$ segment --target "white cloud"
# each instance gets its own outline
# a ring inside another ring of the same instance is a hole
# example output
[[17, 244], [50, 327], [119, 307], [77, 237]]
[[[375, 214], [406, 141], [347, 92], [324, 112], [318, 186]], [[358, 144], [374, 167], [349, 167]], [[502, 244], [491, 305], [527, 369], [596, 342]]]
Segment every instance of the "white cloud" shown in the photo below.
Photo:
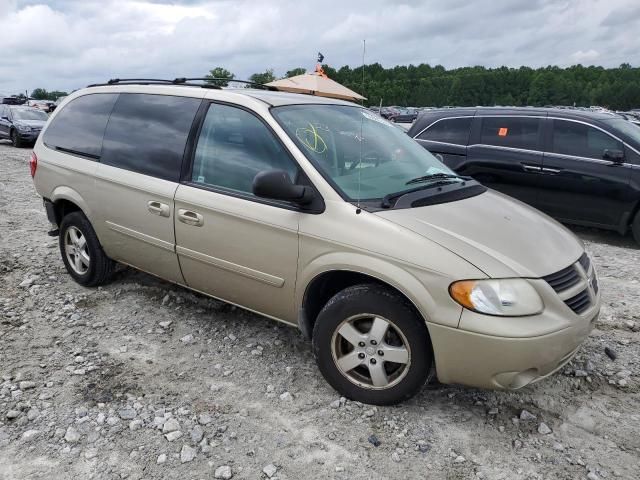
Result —
[[0, 92], [7, 93], [28, 90], [38, 87], [69, 90], [113, 77], [142, 76], [165, 77], [204, 75], [213, 66], [225, 66], [240, 78], [273, 67], [278, 75], [297, 66], [312, 68], [317, 51], [321, 51], [332, 66], [359, 65], [363, 38], [367, 39], [367, 63], [379, 62], [386, 66], [423, 62], [451, 67], [468, 65], [507, 66], [593, 63], [614, 66], [624, 62], [640, 65], [640, 41], [634, 26], [640, 22], [640, 10], [634, 0], [486, 0], [471, 2], [460, 0], [355, 0], [351, 2], [328, 0], [313, 3], [290, 0], [263, 2], [244, 0], [159, 1], [141, 0], [0, 0], [0, 29], [2, 33], [0, 65]]

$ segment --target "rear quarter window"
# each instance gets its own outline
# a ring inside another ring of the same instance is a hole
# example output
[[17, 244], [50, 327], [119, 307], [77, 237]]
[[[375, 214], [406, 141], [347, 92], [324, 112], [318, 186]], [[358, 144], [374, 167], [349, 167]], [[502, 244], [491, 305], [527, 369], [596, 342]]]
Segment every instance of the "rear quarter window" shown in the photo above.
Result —
[[487, 145], [534, 150], [540, 150], [539, 141], [539, 135], [541, 124], [541, 120], [537, 118], [521, 117], [482, 117], [481, 123], [480, 143]]
[[417, 137], [420, 140], [434, 141], [459, 145], [467, 145], [472, 117], [466, 117], [462, 118], [451, 118], [438, 120], [429, 127]]
[[171, 181], [178, 181], [184, 152], [190, 130], [197, 111], [201, 103], [200, 99], [188, 97], [146, 94], [136, 94], [122, 93], [112, 111], [104, 137], [101, 163]]
[[85, 156], [94, 159], [100, 159], [104, 133], [112, 109], [118, 97], [118, 94], [90, 94], [76, 98], [67, 104], [53, 119], [44, 134], [43, 141], [47, 147]]

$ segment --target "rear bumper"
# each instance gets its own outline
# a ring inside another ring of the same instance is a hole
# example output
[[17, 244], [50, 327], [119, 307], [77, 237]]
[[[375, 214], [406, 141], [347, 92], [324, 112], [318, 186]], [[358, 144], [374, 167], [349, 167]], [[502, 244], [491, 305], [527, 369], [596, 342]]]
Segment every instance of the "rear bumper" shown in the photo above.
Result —
[[[590, 314], [575, 320], [569, 325], [557, 331], [537, 336], [515, 338], [494, 336], [428, 323], [429, 332], [433, 343], [437, 376], [442, 383], [457, 383], [482, 388], [516, 390], [547, 377], [560, 369], [573, 358], [592, 329], [598, 316], [598, 308], [594, 308]], [[476, 321], [482, 321], [483, 316], [469, 312], [464, 312], [477, 317]], [[504, 322], [512, 320], [505, 317]]]

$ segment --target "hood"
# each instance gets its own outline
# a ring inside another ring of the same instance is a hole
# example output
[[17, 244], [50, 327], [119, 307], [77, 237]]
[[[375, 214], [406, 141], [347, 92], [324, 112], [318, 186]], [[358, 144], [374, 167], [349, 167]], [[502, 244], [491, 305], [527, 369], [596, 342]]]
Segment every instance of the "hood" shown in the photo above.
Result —
[[38, 129], [42, 129], [46, 123], [46, 120], [18, 120], [13, 123], [17, 126], [27, 126], [29, 127]]
[[376, 214], [437, 243], [468, 261], [489, 276], [494, 278], [515, 276], [530, 277], [541, 277], [558, 271], [578, 260], [584, 250], [581, 242], [576, 236], [559, 223], [526, 204], [494, 191], [490, 190], [482, 194], [458, 201], [422, 207], [381, 211]]

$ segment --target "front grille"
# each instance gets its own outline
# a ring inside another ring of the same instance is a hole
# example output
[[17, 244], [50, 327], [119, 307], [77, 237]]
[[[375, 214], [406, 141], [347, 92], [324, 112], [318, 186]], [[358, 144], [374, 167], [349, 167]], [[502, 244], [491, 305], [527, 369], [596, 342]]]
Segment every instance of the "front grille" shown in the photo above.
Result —
[[542, 277], [557, 293], [559, 293], [575, 285], [580, 282], [580, 277], [574, 266], [572, 265], [558, 272]]
[[589, 257], [585, 251], [578, 261], [582, 267], [586, 274], [589, 270], [590, 265], [590, 261]]
[[574, 296], [566, 300], [565, 302], [575, 313], [579, 314], [583, 312], [588, 309], [591, 303], [590, 297], [587, 289], [586, 289]]
[[[554, 290], [571, 310], [577, 314], [581, 314], [590, 308], [592, 304], [592, 297], [598, 294], [599, 286], [594, 272], [590, 278], [588, 276], [591, 269], [591, 261], [589, 257], [585, 252], [578, 260], [577, 262], [555, 273], [542, 277]], [[577, 290], [580, 292], [568, 298], [566, 298]], [[567, 291], [575, 287], [572, 291]], [[591, 288], [592, 294], [589, 293]]]

